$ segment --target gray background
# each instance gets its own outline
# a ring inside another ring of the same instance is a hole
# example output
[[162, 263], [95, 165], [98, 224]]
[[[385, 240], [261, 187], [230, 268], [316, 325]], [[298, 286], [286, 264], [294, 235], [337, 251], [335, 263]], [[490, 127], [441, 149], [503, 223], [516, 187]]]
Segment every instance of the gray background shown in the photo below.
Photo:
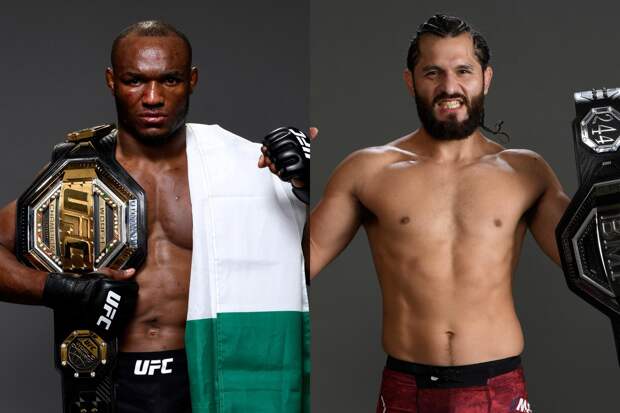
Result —
[[[404, 1], [374, 2], [311, 0], [311, 123], [321, 128], [318, 140], [313, 146], [313, 202], [322, 193], [328, 175], [346, 155], [356, 149], [388, 142], [418, 127], [417, 114], [401, 80], [408, 42], [419, 24], [437, 12], [460, 15], [485, 34], [492, 50], [495, 75], [486, 103], [488, 125], [502, 119], [512, 138], [509, 148], [529, 148], [541, 154], [555, 170], [569, 195], [576, 191], [576, 171], [573, 158], [571, 123], [574, 116], [573, 91], [605, 86], [620, 86], [618, 44], [618, 4], [590, 1], [573, 10], [568, 3], [547, 4], [541, 1], [498, 2], [428, 1]], [[617, 395], [620, 379], [609, 320], [567, 290], [561, 270], [539, 250], [532, 238], [528, 235], [515, 279], [516, 306], [525, 331], [526, 347], [524, 358], [531, 402], [535, 412], [617, 412]], [[380, 295], [365, 235], [361, 230], [351, 246], [314, 281], [312, 291], [313, 343], [313, 412], [374, 412], [385, 357], [380, 346]]]
[[[408, 41], [418, 24], [436, 11], [461, 15], [485, 33], [492, 49], [495, 76], [486, 105], [489, 125], [502, 118], [513, 139], [508, 147], [525, 147], [541, 153], [552, 166], [570, 195], [577, 189], [569, 126], [574, 112], [571, 91], [598, 86], [619, 86], [617, 47], [617, 4], [590, 2], [583, 9], [555, 8], [542, 2], [449, 2], [395, 1], [367, 7], [359, 2], [312, 0], [310, 65], [308, 55], [308, 1], [226, 1], [174, 7], [163, 1], [108, 3], [97, 8], [78, 2], [52, 6], [46, 2], [4, 6], [0, 19], [1, 80], [0, 139], [5, 148], [0, 153], [0, 205], [14, 199], [31, 181], [37, 170], [47, 161], [52, 144], [61, 140], [65, 132], [114, 119], [113, 101], [103, 83], [103, 70], [108, 63], [109, 44], [118, 31], [136, 20], [161, 17], [180, 27], [190, 37], [201, 76], [191, 107], [189, 121], [216, 123], [251, 139], [280, 124], [308, 125], [308, 73], [311, 66], [311, 121], [322, 129], [313, 149], [313, 176], [314, 199], [321, 193], [330, 171], [352, 150], [397, 138], [418, 126], [416, 111], [400, 80]], [[609, 412], [620, 381], [608, 320], [568, 291], [561, 272], [528, 237], [516, 276], [515, 296], [527, 339], [525, 358], [531, 400], [536, 412]], [[344, 254], [318, 277], [312, 288], [313, 346], [313, 412], [373, 412], [384, 356], [380, 347], [380, 296], [364, 233], [360, 234]], [[0, 325], [3, 329], [0, 357], [4, 372], [0, 388], [0, 410], [10, 412], [60, 411], [59, 379], [51, 363], [51, 313], [47, 309], [0, 303]]]
[[[85, 2], [21, 2], [3, 6], [0, 16], [0, 77], [2, 84], [0, 104], [0, 138], [3, 148], [0, 152], [0, 204], [4, 205], [19, 195], [31, 182], [36, 172], [48, 161], [53, 144], [62, 140], [66, 132], [115, 120], [113, 100], [104, 83], [104, 69], [108, 64], [109, 48], [114, 37], [126, 26], [140, 20], [159, 18], [178, 26], [191, 39], [194, 50], [194, 63], [199, 67], [200, 79], [192, 98], [189, 121], [218, 124], [249, 139], [259, 139], [270, 130], [283, 124], [294, 124], [307, 128], [309, 81], [309, 2], [305, 0], [292, 2], [284, 0], [260, 1], [227, 0], [194, 2], [146, 1], [114, 1], [89, 5]], [[60, 412], [60, 380], [52, 364], [51, 311], [41, 308], [2, 303], [0, 307], [0, 326], [2, 330], [0, 357], [3, 373], [0, 379], [0, 412]]]

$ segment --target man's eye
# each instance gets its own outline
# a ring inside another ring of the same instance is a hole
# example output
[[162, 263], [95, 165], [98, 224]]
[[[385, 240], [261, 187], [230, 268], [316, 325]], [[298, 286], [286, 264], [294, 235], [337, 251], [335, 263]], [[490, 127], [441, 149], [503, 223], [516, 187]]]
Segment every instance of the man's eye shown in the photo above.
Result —
[[430, 72], [426, 72], [425, 76], [428, 77], [434, 77], [438, 74], [437, 73], [436, 71], [428, 71]]
[[471, 72], [471, 70], [467, 69], [461, 69], [457, 72], [460, 74], [470, 74]]
[[125, 83], [132, 86], [136, 86], [140, 84], [142, 82], [138, 79], [136, 78], [126, 79]]
[[165, 84], [171, 86], [178, 85], [176, 84], [180, 83], [180, 79], [173, 77], [168, 77], [166, 78], [165, 79]]

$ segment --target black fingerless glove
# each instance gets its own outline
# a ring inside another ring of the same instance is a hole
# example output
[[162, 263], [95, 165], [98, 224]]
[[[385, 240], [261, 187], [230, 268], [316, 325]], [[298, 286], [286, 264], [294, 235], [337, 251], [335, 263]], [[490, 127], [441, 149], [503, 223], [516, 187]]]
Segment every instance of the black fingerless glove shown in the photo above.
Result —
[[101, 274], [95, 273], [80, 275], [68, 273], [50, 273], [47, 278], [43, 293], [43, 304], [55, 310], [70, 311], [76, 314], [76, 317], [87, 320], [88, 327], [114, 334], [126, 323], [131, 316], [137, 302], [138, 284], [133, 280], [112, 280]]
[[293, 187], [293, 192], [298, 199], [309, 205], [310, 171], [310, 139], [302, 132], [298, 129], [293, 127], [281, 127], [271, 132], [264, 138], [263, 143], [267, 149], [266, 154], [275, 165], [277, 171], [280, 177], [284, 181], [289, 181], [293, 179], [297, 179], [303, 182], [303, 187], [299, 188]]

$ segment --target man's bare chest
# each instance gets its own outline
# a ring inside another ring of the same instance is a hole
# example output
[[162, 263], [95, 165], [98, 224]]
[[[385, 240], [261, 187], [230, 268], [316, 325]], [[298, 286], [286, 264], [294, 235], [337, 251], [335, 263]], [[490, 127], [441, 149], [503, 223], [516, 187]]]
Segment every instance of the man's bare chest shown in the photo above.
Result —
[[192, 250], [192, 218], [191, 203], [186, 166], [177, 168], [167, 168], [159, 170], [128, 170], [145, 191], [147, 207], [147, 221], [150, 245], [154, 243], [150, 241], [169, 242], [182, 249]]
[[513, 234], [528, 209], [535, 204], [540, 192], [538, 185], [527, 176], [515, 172], [486, 165], [478, 165], [474, 167], [446, 170], [439, 168], [420, 168], [412, 167], [386, 168], [372, 178], [360, 193], [360, 200], [368, 212], [367, 224], [397, 235], [417, 234], [426, 237], [444, 237], [449, 234], [457, 233], [475, 236], [488, 236], [494, 234], [501, 236], [509, 236]]

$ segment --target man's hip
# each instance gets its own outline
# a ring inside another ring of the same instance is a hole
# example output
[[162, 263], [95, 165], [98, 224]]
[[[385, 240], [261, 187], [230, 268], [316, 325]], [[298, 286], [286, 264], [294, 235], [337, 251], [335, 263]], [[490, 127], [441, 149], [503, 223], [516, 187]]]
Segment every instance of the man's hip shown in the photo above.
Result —
[[423, 413], [532, 413], [528, 400], [521, 360], [519, 356], [471, 365], [449, 367], [433, 366], [407, 362], [389, 357], [384, 370], [379, 399], [377, 405], [377, 413], [394, 413], [398, 412]]

